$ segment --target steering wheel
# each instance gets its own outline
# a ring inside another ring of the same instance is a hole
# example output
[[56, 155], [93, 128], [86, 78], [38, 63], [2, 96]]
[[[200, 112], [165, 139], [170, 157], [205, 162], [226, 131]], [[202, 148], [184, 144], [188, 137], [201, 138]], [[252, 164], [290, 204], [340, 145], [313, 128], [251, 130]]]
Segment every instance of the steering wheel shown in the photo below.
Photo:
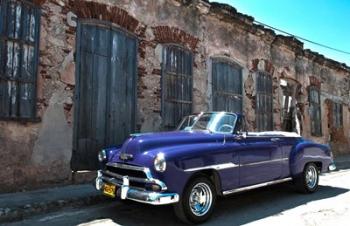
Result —
[[[233, 126], [232, 126], [228, 124], [224, 124], [220, 126], [218, 130], [220, 132], [232, 132], [233, 130]], [[228, 129], [223, 129], [226, 128]]]

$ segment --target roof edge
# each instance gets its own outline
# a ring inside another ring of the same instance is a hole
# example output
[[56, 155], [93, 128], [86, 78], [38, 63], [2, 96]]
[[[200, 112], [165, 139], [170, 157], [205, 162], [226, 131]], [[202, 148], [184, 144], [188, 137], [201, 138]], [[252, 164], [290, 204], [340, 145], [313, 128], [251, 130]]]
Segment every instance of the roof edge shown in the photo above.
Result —
[[338, 61], [328, 58], [321, 54], [315, 51], [308, 49], [304, 49], [304, 43], [295, 37], [277, 34], [271, 29], [256, 23], [254, 17], [241, 13], [234, 7], [228, 4], [215, 2], [211, 2], [208, 0], [174, 0], [181, 3], [186, 6], [193, 4], [198, 5], [202, 8], [207, 6], [209, 10], [205, 10], [202, 12], [218, 15], [221, 20], [231, 23], [233, 22], [240, 25], [245, 27], [248, 32], [262, 36], [268, 36], [272, 37], [272, 43], [277, 45], [280, 44], [296, 53], [297, 55], [302, 56], [315, 62], [321, 65], [324, 65], [335, 70], [342, 70], [346, 72], [350, 75], [350, 67], [346, 63], [342, 63]]

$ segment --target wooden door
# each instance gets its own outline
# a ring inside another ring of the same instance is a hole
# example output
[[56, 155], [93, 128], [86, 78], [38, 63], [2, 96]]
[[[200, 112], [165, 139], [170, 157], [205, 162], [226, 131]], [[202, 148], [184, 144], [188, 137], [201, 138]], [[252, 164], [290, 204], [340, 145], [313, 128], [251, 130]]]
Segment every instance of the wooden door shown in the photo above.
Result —
[[75, 106], [74, 143], [72, 161], [72, 170], [78, 170], [97, 169], [98, 164], [97, 159], [97, 152], [108, 146], [116, 145], [122, 143], [127, 136], [134, 131], [135, 125], [136, 79], [136, 70], [137, 62], [136, 58], [137, 42], [135, 38], [127, 33], [105, 24], [94, 24], [81, 22], [78, 26], [77, 40], [76, 67], [76, 77], [77, 83], [75, 93]]

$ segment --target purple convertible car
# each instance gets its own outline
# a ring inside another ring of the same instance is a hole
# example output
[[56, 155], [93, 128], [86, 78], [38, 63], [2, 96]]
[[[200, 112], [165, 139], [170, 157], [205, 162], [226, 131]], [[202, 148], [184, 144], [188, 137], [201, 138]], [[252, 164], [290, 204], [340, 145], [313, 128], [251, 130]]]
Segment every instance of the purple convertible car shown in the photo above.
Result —
[[293, 181], [297, 189], [302, 192], [309, 193], [315, 192], [318, 188], [319, 174], [336, 169], [329, 146], [320, 144], [304, 139], [295, 133], [280, 132], [276, 131], [268, 132], [246, 132], [245, 127], [245, 121], [243, 115], [223, 112], [200, 113], [189, 131], [166, 132], [131, 135], [122, 146], [105, 149], [99, 153], [99, 159], [102, 167], [96, 179], [96, 188], [104, 194], [113, 198], [126, 199], [148, 204], [157, 205], [173, 204], [177, 216], [183, 221], [193, 223], [201, 223], [208, 219], [213, 211], [217, 196], [225, 196], [235, 193], [282, 182]]

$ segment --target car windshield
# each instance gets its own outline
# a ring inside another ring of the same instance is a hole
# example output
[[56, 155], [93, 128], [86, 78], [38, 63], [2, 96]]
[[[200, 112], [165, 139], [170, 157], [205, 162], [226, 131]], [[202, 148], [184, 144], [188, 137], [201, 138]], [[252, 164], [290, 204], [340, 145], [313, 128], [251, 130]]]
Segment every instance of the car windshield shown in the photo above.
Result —
[[236, 120], [237, 116], [234, 114], [222, 112], [219, 112], [215, 113], [205, 113], [199, 116], [199, 117], [194, 123], [192, 127], [192, 130], [207, 130], [214, 133], [233, 133]]

